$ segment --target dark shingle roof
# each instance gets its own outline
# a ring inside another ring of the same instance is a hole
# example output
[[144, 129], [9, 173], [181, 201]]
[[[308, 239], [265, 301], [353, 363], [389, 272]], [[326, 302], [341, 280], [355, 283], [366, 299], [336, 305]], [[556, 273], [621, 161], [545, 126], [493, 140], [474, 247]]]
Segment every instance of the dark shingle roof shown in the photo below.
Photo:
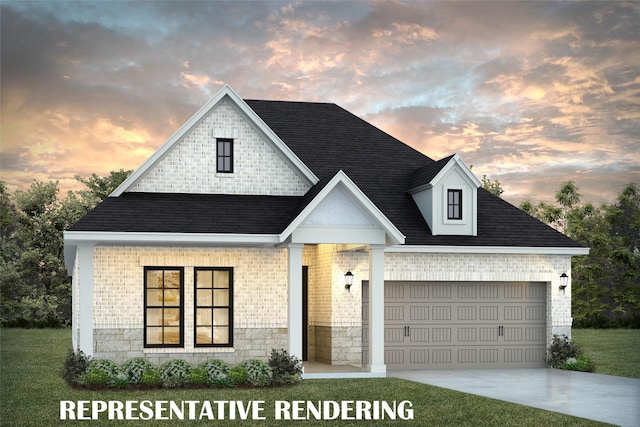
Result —
[[436, 162], [335, 104], [273, 101], [246, 100], [248, 104], [321, 180], [304, 197], [174, 194], [125, 193], [121, 196], [109, 198], [72, 227], [71, 231], [147, 231], [166, 232], [267, 234], [280, 233], [341, 168], [405, 236], [407, 245], [519, 246], [532, 247], [581, 247], [577, 243], [483, 189], [478, 189], [478, 236], [432, 236], [428, 226], [407, 190], [436, 174], [445, 165], [449, 158]]
[[301, 197], [237, 195], [150, 193], [128, 192], [118, 197], [109, 197], [70, 228], [70, 231], [131, 232], [212, 233], [269, 234], [281, 233], [293, 219], [301, 202]]
[[454, 155], [453, 154], [440, 160], [424, 166], [415, 170], [408, 188], [408, 190], [418, 187], [431, 182], [435, 177], [448, 163]]

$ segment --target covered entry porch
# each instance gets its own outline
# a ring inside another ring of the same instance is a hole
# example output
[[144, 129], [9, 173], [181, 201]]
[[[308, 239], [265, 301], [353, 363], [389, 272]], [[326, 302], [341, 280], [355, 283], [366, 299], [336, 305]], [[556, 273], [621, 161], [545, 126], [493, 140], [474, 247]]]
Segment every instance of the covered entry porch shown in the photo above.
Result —
[[[288, 333], [289, 353], [307, 362], [306, 369], [312, 371], [305, 375], [322, 374], [338, 371], [363, 374], [370, 376], [385, 376], [384, 348], [384, 250], [389, 246], [404, 243], [404, 236], [341, 170], [325, 185], [282, 234], [283, 240], [288, 252]], [[362, 338], [362, 286], [357, 284], [369, 280], [369, 326], [366, 339]], [[368, 342], [369, 363], [362, 367], [362, 342]], [[345, 289], [345, 275], [349, 271], [356, 277], [352, 289]]]

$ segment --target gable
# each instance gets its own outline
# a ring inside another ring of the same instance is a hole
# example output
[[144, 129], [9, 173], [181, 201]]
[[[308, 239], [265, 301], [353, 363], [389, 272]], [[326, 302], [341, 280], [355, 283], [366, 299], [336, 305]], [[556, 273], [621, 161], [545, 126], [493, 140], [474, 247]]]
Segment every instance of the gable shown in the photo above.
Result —
[[[222, 101], [217, 105], [193, 128], [176, 142], [128, 191], [134, 192], [266, 195], [296, 196], [305, 194], [309, 187], [257, 133], [228, 102]], [[219, 138], [230, 139], [233, 145], [233, 173], [217, 173], [216, 168], [216, 142]]]
[[[157, 151], [125, 180], [110, 196], [117, 197], [128, 191], [144, 192], [218, 194], [302, 195], [313, 185], [318, 182], [318, 178], [295, 154], [229, 86], [225, 85], [219, 92], [166, 141]], [[217, 173], [216, 168], [216, 142], [219, 137], [233, 141], [233, 169], [227, 173]]]
[[374, 224], [367, 214], [360, 209], [347, 193], [346, 190], [338, 186], [326, 196], [301, 224], [302, 227], [309, 226], [340, 226], [363, 227], [372, 227]]
[[325, 184], [318, 184], [321, 188], [316, 188], [312, 198], [305, 203], [304, 207], [281, 234], [281, 240], [293, 243], [306, 243], [317, 244], [321, 243], [368, 244], [395, 244], [404, 243], [405, 237], [395, 226], [357, 186], [343, 171], [339, 171]]

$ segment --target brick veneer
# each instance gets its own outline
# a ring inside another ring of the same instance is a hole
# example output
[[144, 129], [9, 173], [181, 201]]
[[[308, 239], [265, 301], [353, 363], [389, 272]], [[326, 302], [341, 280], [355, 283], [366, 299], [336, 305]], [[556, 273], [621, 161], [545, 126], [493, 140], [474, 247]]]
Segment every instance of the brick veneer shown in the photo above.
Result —
[[[195, 362], [214, 357], [236, 363], [247, 358], [267, 358], [272, 348], [287, 348], [287, 250], [272, 248], [208, 248], [99, 246], [94, 249], [94, 307], [94, 357], [120, 361], [128, 358], [144, 356], [158, 362], [172, 358], [184, 358]], [[369, 279], [368, 257], [365, 252], [339, 251], [337, 245], [306, 245], [303, 254], [303, 263], [309, 267], [309, 359], [335, 364], [352, 364], [361, 361], [362, 325], [362, 306], [361, 281]], [[558, 289], [560, 273], [570, 271], [570, 256], [556, 255], [390, 253], [385, 253], [385, 280], [420, 281], [534, 281], [547, 283], [547, 342], [551, 340], [552, 334], [562, 333], [569, 336], [572, 320], [570, 315], [571, 287], [564, 294]], [[184, 297], [185, 347], [180, 349], [143, 349], [143, 266], [184, 267], [185, 292]], [[194, 348], [193, 343], [193, 268], [197, 266], [234, 267], [234, 348]], [[349, 293], [344, 288], [344, 273], [350, 269], [357, 278]], [[79, 310], [79, 283], [74, 283], [74, 320]], [[74, 327], [74, 339], [77, 334], [77, 321]]]
[[[181, 139], [174, 146], [146, 175], [140, 178], [130, 191], [144, 192], [274, 195], [303, 196], [309, 188], [282, 159], [227, 102], [221, 102], [216, 108]], [[234, 173], [216, 173], [216, 138], [234, 138]]]

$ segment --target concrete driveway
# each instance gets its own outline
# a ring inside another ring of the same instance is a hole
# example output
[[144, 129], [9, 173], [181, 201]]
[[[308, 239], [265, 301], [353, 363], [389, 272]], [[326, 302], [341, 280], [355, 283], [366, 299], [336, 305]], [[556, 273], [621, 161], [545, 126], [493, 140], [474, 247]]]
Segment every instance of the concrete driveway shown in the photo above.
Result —
[[387, 376], [400, 378], [459, 391], [580, 417], [623, 426], [640, 427], [640, 379], [635, 379], [553, 369], [539, 368], [541, 369], [469, 370], [389, 371]]

